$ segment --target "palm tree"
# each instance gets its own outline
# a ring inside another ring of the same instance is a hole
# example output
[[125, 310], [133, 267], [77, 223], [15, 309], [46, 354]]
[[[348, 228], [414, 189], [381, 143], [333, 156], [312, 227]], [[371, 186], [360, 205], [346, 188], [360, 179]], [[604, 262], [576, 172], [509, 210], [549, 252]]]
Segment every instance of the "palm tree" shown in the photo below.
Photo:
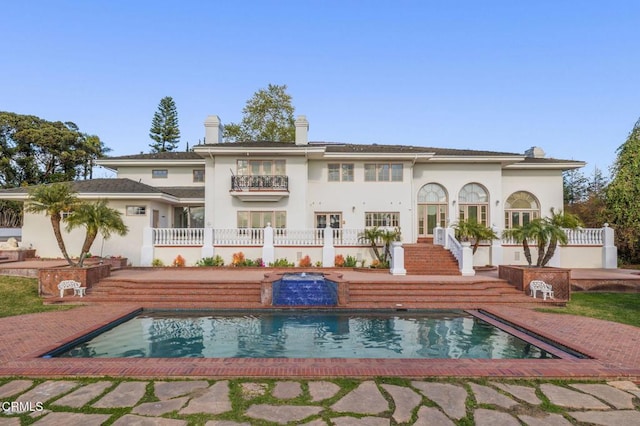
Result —
[[556, 213], [552, 207], [551, 210], [551, 217], [547, 219], [547, 225], [549, 229], [549, 245], [545, 255], [541, 262], [541, 266], [545, 266], [553, 257], [557, 248], [558, 243], [562, 244], [566, 244], [568, 241], [565, 229], [575, 229], [581, 227], [582, 223], [576, 215], [560, 211]]
[[55, 183], [48, 185], [39, 185], [34, 187], [29, 190], [29, 199], [25, 211], [32, 213], [43, 213], [50, 218], [55, 237], [63, 256], [72, 267], [76, 265], [69, 256], [63, 239], [60, 226], [62, 219], [62, 213], [67, 212], [74, 208], [79, 202], [76, 194], [68, 183]]
[[109, 207], [106, 200], [102, 199], [94, 203], [82, 203], [76, 206], [76, 207], [67, 219], [67, 232], [78, 227], [85, 227], [86, 231], [85, 239], [82, 246], [80, 258], [77, 266], [82, 267], [85, 258], [97, 236], [98, 232], [102, 234], [104, 239], [108, 239], [112, 233], [122, 236], [127, 234], [128, 228], [124, 223], [122, 219], [122, 213]]
[[454, 225], [456, 236], [457, 239], [461, 241], [473, 241], [472, 253], [475, 254], [481, 241], [491, 240], [498, 238], [497, 234], [493, 230], [493, 229], [478, 222], [474, 219], [469, 219], [467, 220], [462, 220]]
[[396, 228], [392, 230], [387, 228], [387, 229], [382, 230], [381, 235], [380, 233], [380, 238], [383, 244], [384, 249], [382, 262], [387, 263], [391, 255], [391, 246], [394, 241], [399, 241], [401, 236], [400, 229]]
[[382, 263], [383, 260], [378, 248], [378, 242], [382, 236], [383, 230], [375, 226], [371, 228], [366, 228], [358, 237], [359, 241], [365, 241], [369, 243], [377, 259]]
[[509, 238], [513, 239], [522, 243], [523, 247], [524, 254], [529, 266], [533, 265], [532, 264], [532, 258], [530, 249], [528, 241], [529, 235], [529, 229], [528, 224], [524, 226], [517, 226], [503, 231], [503, 238]]

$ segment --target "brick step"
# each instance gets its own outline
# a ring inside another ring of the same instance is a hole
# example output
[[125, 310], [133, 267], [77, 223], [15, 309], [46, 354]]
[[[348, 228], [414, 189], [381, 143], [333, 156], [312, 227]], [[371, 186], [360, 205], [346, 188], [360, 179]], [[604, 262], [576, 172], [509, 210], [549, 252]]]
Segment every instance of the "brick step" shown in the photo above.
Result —
[[420, 242], [416, 244], [409, 244], [403, 245], [405, 262], [404, 268], [406, 269], [408, 275], [460, 275], [458, 264], [452, 254], [441, 246], [436, 246], [427, 242]]
[[114, 291], [94, 290], [92, 289], [87, 292], [87, 296], [105, 296], [129, 298], [134, 297], [158, 296], [161, 297], [177, 297], [181, 298], [192, 297], [204, 297], [227, 298], [240, 298], [255, 297], [260, 298], [260, 291], [229, 292], [219, 291], [221, 292], [203, 291], [174, 291], [152, 292], [140, 290], [118, 291]]
[[377, 304], [386, 304], [390, 306], [417, 304], [422, 305], [428, 303], [440, 303], [445, 306], [448, 303], [467, 303], [471, 305], [504, 304], [517, 304], [521, 303], [530, 304], [532, 299], [509, 297], [491, 297], [475, 298], [471, 299], [467, 297], [449, 297], [443, 296], [441, 297], [417, 298], [412, 300], [396, 299], [392, 300], [381, 298], [353, 299], [349, 301], [349, 306], [360, 304], [366, 305]]
[[192, 291], [200, 291], [205, 292], [209, 291], [218, 292], [222, 291], [226, 292], [233, 291], [248, 291], [246, 290], [260, 291], [260, 284], [250, 283], [242, 285], [231, 286], [223, 285], [183, 285], [173, 285], [169, 286], [140, 284], [114, 285], [104, 285], [101, 283], [92, 287], [92, 290], [110, 291], [114, 292], [135, 290], [164, 292], [181, 291], [179, 292]]

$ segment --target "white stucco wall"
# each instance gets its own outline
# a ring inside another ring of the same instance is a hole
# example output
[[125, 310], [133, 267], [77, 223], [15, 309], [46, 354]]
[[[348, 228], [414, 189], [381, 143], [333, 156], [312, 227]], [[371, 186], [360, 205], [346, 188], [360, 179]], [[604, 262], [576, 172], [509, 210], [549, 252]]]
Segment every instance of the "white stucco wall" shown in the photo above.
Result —
[[[303, 212], [305, 208], [307, 188], [306, 183], [307, 170], [306, 159], [300, 156], [286, 158], [286, 173], [289, 178], [289, 194], [278, 201], [244, 201], [230, 194], [232, 173], [236, 174], [236, 164], [239, 157], [227, 156], [218, 156], [213, 159], [208, 159], [207, 176], [205, 192], [206, 214], [205, 222], [216, 228], [237, 228], [237, 211], [287, 211], [287, 228], [302, 229], [308, 227]], [[279, 159], [279, 157], [272, 156], [263, 159]], [[209, 173], [210, 169], [214, 174]]]
[[[500, 204], [502, 210], [505, 202], [508, 197], [515, 192], [520, 191], [527, 191], [534, 195], [540, 203], [540, 209], [541, 217], [546, 217], [550, 215], [551, 207], [560, 212], [563, 208], [563, 194], [562, 171], [558, 170], [513, 170], [507, 169], [503, 171], [502, 189], [503, 197]], [[500, 228], [504, 228], [504, 217], [498, 223]]]
[[[197, 164], [185, 166], [167, 166], [163, 165], [155, 166], [122, 166], [118, 168], [118, 178], [126, 178], [152, 186], [162, 187], [179, 186], [203, 186], [205, 183], [193, 181], [193, 170], [200, 169], [205, 169], [205, 161], [203, 160], [201, 164]], [[168, 170], [167, 178], [152, 178], [152, 171], [156, 169], [164, 169]]]
[[[403, 162], [403, 182], [364, 182], [364, 161], [324, 161], [313, 161], [309, 162], [308, 183], [308, 203], [306, 207], [306, 216], [305, 226], [310, 228], [315, 226], [315, 213], [324, 212], [338, 212], [342, 214], [343, 221], [342, 228], [365, 228], [365, 212], [399, 212], [403, 241], [413, 241], [414, 237], [411, 230], [413, 229], [411, 187], [411, 166], [409, 162]], [[328, 163], [340, 163], [354, 163], [354, 182], [328, 182]], [[371, 160], [366, 163], [374, 163], [382, 161]]]
[[[129, 230], [126, 236], [113, 235], [103, 243], [103, 236], [99, 234], [91, 248], [91, 253], [95, 255], [127, 257], [132, 265], [139, 265], [143, 233], [143, 229], [152, 225], [152, 213], [154, 209], [158, 210], [162, 221], [162, 216], [169, 217], [170, 213], [170, 206], [154, 201], [109, 200], [109, 206], [121, 212], [124, 223], [128, 226]], [[36, 255], [45, 258], [61, 258], [62, 254], [57, 244], [51, 225], [50, 218], [42, 214], [38, 215], [26, 213], [24, 219], [22, 247], [32, 247], [36, 249]], [[73, 257], [79, 256], [84, 238], [85, 232], [82, 227], [67, 233], [63, 222], [62, 229], [63, 237], [69, 255]], [[126, 211], [126, 206], [146, 206], [146, 214], [138, 216], [127, 216]]]

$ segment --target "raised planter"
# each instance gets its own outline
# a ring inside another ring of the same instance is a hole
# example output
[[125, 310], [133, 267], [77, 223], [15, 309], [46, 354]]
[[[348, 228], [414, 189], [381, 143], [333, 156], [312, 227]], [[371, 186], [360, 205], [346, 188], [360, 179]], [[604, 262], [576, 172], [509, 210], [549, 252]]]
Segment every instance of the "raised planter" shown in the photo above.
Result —
[[55, 268], [44, 268], [39, 270], [39, 286], [38, 288], [40, 297], [59, 297], [59, 292], [57, 285], [64, 280], [74, 280], [80, 282], [87, 290], [104, 278], [110, 276], [111, 265], [105, 264], [100, 265], [93, 265], [81, 268], [68, 266]]
[[0, 258], [4, 259], [8, 261], [23, 261], [28, 259], [35, 258], [36, 250], [34, 249], [24, 249], [18, 248], [20, 249], [0, 249]]
[[[499, 278], [506, 280], [520, 290], [525, 292], [529, 296], [529, 283], [533, 280], [541, 280], [553, 286], [555, 299], [569, 301], [571, 294], [571, 287], [570, 283], [571, 273], [570, 269], [550, 267], [536, 267], [509, 265], [499, 265]], [[543, 297], [540, 292], [537, 297]]]

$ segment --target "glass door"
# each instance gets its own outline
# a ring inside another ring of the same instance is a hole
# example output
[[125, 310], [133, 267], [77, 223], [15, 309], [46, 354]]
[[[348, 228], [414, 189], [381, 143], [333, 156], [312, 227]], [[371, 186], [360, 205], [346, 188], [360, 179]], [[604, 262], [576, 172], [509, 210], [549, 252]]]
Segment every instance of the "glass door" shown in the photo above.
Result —
[[437, 226], [445, 227], [447, 220], [447, 208], [446, 204], [418, 204], [418, 237], [432, 237], [434, 228]]

